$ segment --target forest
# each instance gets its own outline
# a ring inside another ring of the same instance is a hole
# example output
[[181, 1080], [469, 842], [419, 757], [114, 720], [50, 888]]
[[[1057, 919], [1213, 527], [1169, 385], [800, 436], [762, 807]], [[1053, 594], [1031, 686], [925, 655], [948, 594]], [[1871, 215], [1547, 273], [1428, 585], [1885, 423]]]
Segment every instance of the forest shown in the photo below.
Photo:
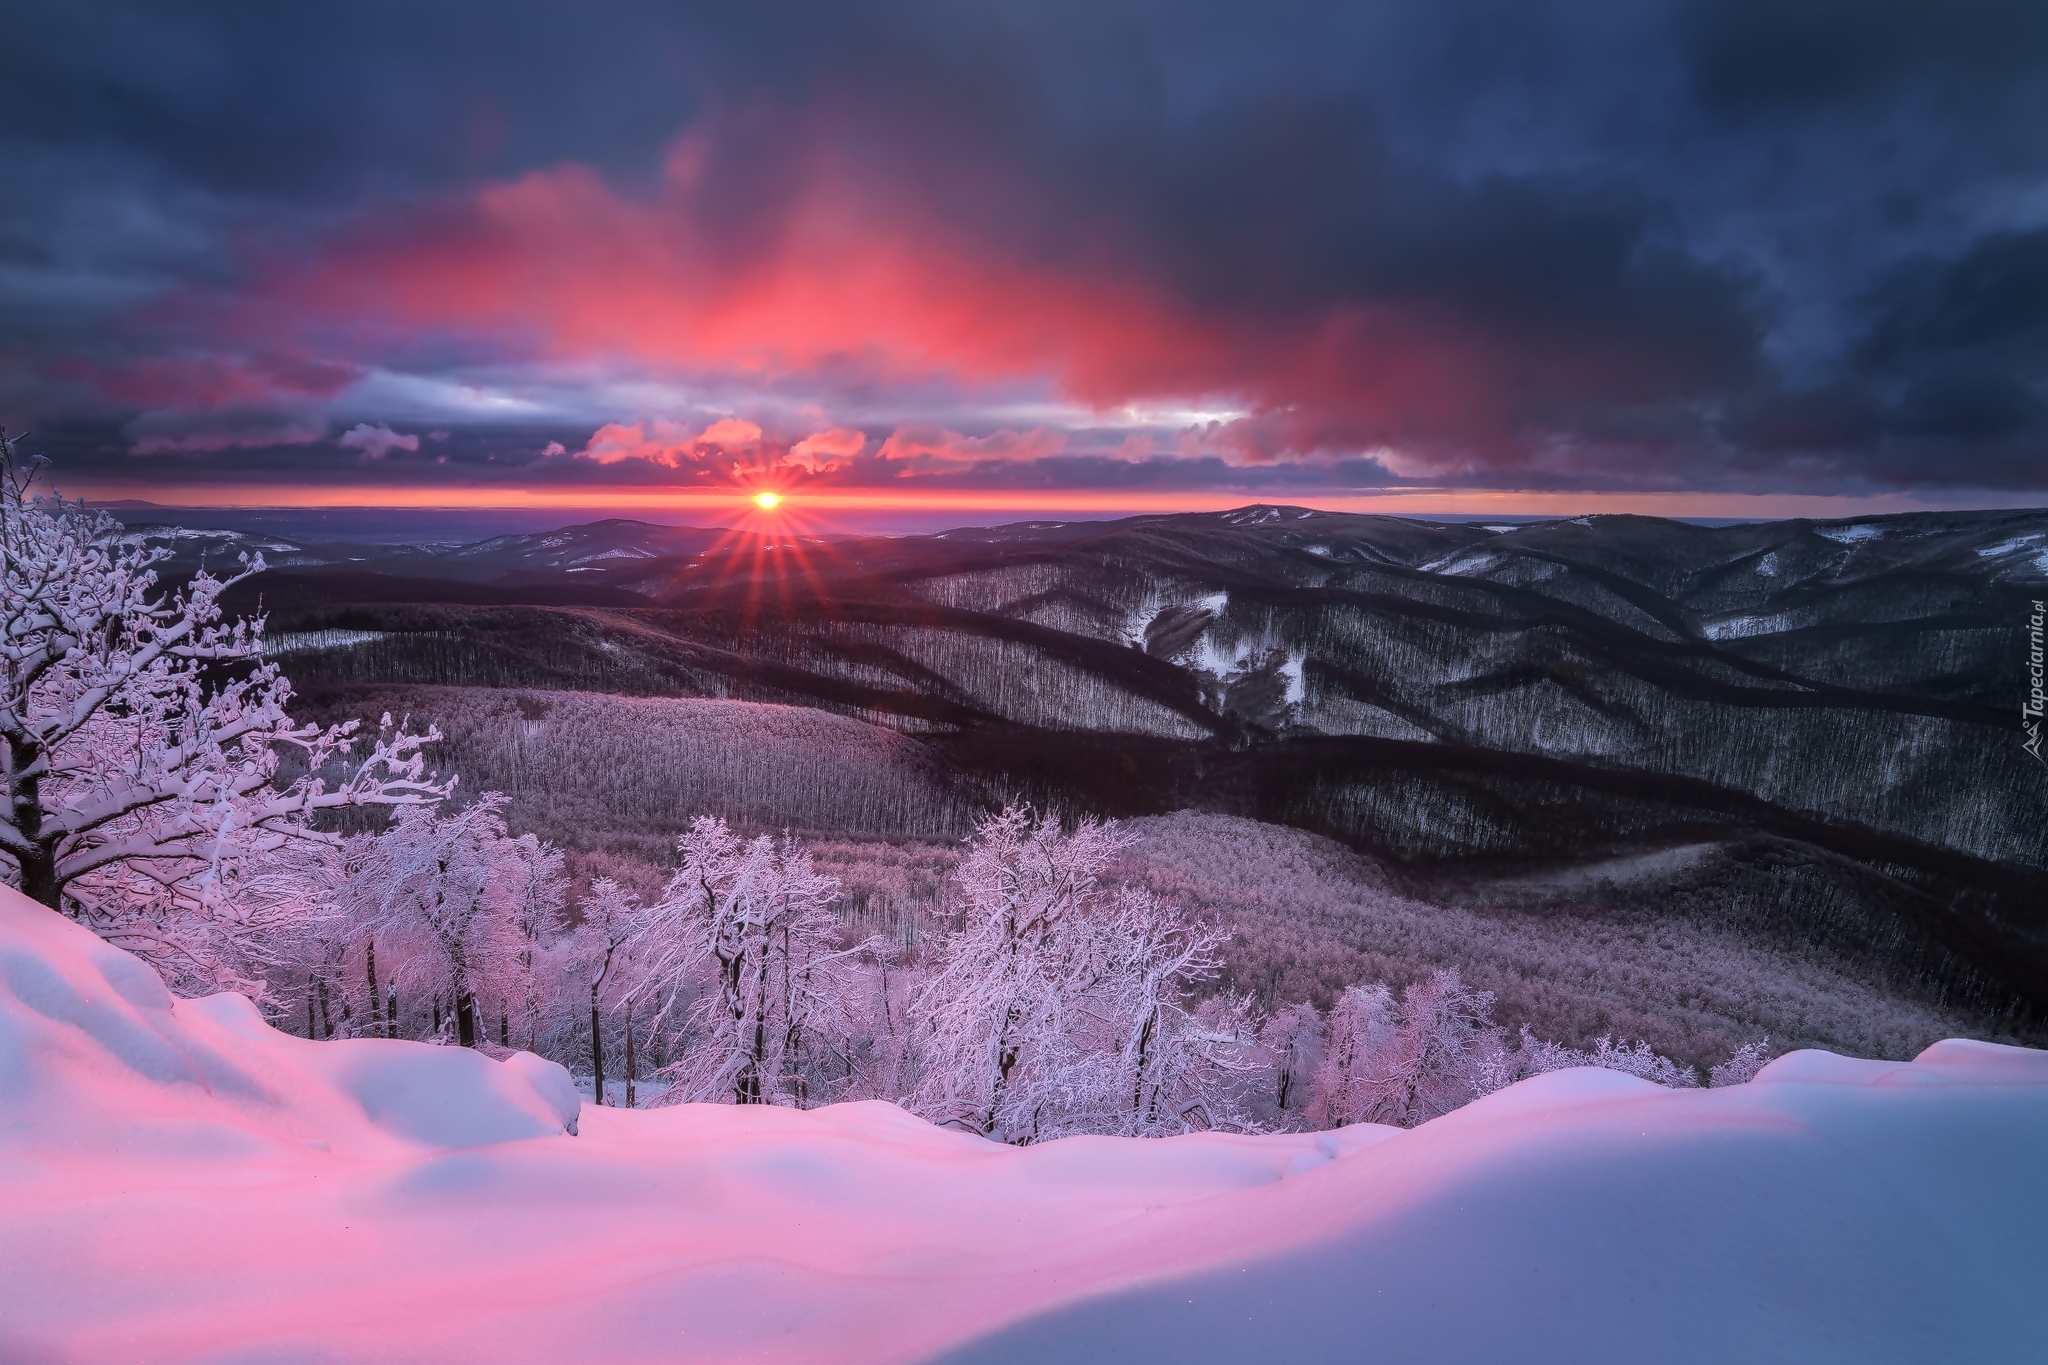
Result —
[[[1644, 745], [1701, 728], [1683, 708], [1712, 704], [1777, 726], [1776, 762], [1819, 743], [1850, 714], [1895, 765], [1920, 728], [1977, 724], [1968, 695], [1867, 690], [1721, 650], [1603, 570], [1590, 576], [1627, 620], [1497, 585], [1530, 625], [1556, 633], [1533, 694], [1500, 651], [1419, 680], [1506, 625], [1471, 622], [1472, 529], [1408, 546], [1436, 558], [1401, 610], [1366, 611], [1359, 593], [1246, 582], [1260, 546], [1237, 544], [1232, 580], [1205, 595], [1098, 557], [1094, 578], [1035, 541], [1021, 554], [977, 543], [943, 574], [858, 557], [960, 551], [843, 550], [853, 588], [807, 615], [785, 576], [744, 588], [686, 537], [699, 569], [612, 545], [590, 553], [668, 584], [655, 606], [464, 601], [483, 588], [575, 567], [573, 534], [542, 538], [538, 570], [515, 536], [454, 555], [451, 600], [361, 601], [363, 574], [302, 574], [268, 615], [263, 550], [244, 549], [222, 574], [175, 539], [41, 496], [8, 451], [9, 822], [0, 831], [17, 886], [147, 961], [181, 994], [241, 991], [277, 1024], [312, 1038], [407, 1038], [561, 1061], [601, 1104], [893, 1102], [936, 1122], [1025, 1145], [1072, 1133], [1254, 1132], [1422, 1122], [1535, 1073], [1592, 1064], [1678, 1087], [1742, 1082], [1779, 1051], [1815, 1044], [1902, 1058], [1945, 1036], [2039, 1037], [2027, 957], [1994, 968], [1984, 926], [2023, 941], [2039, 927], [1990, 913], [2032, 883], [2009, 828], [1878, 803], [1858, 785], [1783, 784], [1733, 758]], [[1384, 576], [1385, 556], [1319, 542], [1280, 559], [1341, 558]], [[1560, 722], [1530, 700], [1553, 695], [1594, 723]]]

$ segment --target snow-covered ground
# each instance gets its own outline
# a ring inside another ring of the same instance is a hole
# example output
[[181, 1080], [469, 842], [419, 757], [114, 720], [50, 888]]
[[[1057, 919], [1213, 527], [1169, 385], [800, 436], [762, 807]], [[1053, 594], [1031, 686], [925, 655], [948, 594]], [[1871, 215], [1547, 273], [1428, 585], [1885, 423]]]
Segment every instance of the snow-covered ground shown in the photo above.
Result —
[[1365, 1126], [1327, 1135], [1068, 1140], [1020, 1150], [937, 1130], [885, 1104], [801, 1112], [705, 1107], [630, 1112], [576, 1107], [568, 1076], [552, 1064], [386, 1041], [314, 1043], [271, 1032], [235, 997], [174, 1004], [142, 965], [10, 892], [0, 892], [0, 1359], [14, 1365], [66, 1362], [602, 1362], [677, 1361], [1224, 1362], [1396, 1360], [1558, 1362], [1997, 1361], [2033, 1358], [2048, 1335], [2048, 1054], [1969, 1043], [1940, 1043], [1910, 1066], [1795, 1052], [1746, 1087], [1673, 1092], [1608, 1071], [1566, 1071], [1526, 1082], [1409, 1132]]

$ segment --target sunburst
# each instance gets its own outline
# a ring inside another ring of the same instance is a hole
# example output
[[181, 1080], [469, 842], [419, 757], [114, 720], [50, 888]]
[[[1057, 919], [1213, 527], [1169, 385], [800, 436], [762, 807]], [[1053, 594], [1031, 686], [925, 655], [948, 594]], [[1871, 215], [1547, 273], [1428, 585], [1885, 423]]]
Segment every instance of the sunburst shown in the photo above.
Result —
[[827, 595], [821, 570], [841, 560], [829, 543], [819, 540], [816, 528], [787, 494], [773, 488], [740, 489], [739, 515], [724, 535], [676, 579], [675, 588], [707, 590], [711, 601], [734, 604], [742, 631], [750, 631], [764, 611], [781, 615], [797, 609], [799, 600], [814, 603]]

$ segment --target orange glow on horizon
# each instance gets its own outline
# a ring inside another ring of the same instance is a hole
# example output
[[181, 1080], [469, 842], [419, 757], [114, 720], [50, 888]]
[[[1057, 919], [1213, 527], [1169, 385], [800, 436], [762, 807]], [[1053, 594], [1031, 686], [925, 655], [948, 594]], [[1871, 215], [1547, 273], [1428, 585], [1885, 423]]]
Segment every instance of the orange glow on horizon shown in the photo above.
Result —
[[[1838, 518], [1943, 508], [2036, 507], [2040, 499], [1996, 499], [1942, 505], [1900, 494], [1870, 496], [1718, 493], [1564, 493], [1418, 488], [1365, 493], [1232, 489], [1135, 492], [1116, 490], [807, 490], [802, 501], [813, 514], [931, 512], [967, 516], [1046, 513], [1095, 517], [1226, 510], [1254, 503], [1310, 506], [1320, 510], [1417, 517], [1570, 516], [1590, 513], [1738, 519]], [[734, 513], [735, 493], [656, 486], [566, 487], [470, 486], [466, 487], [312, 486], [281, 484], [193, 484], [170, 487], [112, 484], [83, 487], [70, 483], [64, 493], [97, 502], [139, 498], [166, 508], [257, 509], [378, 508], [452, 510], [585, 510]], [[766, 510], [755, 495], [744, 495], [746, 511]], [[775, 493], [778, 512], [787, 512], [785, 495]]]
[[765, 490], [754, 495], [752, 501], [761, 511], [774, 511], [783, 500], [781, 495], [771, 490]]

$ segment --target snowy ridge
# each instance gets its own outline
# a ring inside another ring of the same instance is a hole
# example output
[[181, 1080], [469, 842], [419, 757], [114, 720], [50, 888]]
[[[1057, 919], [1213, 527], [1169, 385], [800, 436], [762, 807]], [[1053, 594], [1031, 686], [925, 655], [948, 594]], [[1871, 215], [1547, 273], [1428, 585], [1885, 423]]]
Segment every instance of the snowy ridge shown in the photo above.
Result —
[[1840, 544], [1851, 545], [1883, 537], [1885, 527], [1869, 522], [1818, 524], [1813, 527], [1815, 534]]
[[1909, 1065], [1794, 1052], [1742, 1087], [1674, 1092], [1612, 1071], [1563, 1071], [1522, 1083], [1410, 1131], [1365, 1126], [1313, 1135], [1068, 1140], [1020, 1149], [940, 1130], [876, 1102], [806, 1112], [691, 1105], [649, 1113], [586, 1109], [572, 1139], [560, 1068], [404, 1042], [311, 1043], [274, 1034], [236, 997], [174, 1003], [140, 964], [9, 891], [0, 902], [0, 1356], [21, 1362], [481, 1361], [1180, 1362], [1186, 1365], [1376, 1357], [1444, 1362], [1882, 1362], [2025, 1359], [2048, 1330], [2040, 1152], [2048, 1141], [2048, 1054], [1967, 1042], [1938, 1043]]

